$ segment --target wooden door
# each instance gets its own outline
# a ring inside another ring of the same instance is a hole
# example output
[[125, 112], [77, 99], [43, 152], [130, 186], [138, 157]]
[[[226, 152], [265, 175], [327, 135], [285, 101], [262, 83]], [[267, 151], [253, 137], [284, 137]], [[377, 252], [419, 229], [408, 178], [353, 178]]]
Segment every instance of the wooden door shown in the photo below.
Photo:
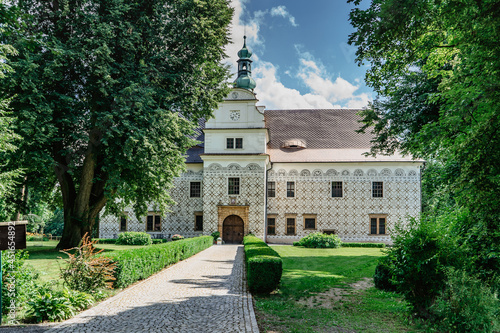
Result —
[[243, 240], [244, 232], [244, 225], [243, 221], [239, 216], [235, 215], [231, 215], [226, 218], [223, 223], [223, 241], [228, 244], [241, 244]]

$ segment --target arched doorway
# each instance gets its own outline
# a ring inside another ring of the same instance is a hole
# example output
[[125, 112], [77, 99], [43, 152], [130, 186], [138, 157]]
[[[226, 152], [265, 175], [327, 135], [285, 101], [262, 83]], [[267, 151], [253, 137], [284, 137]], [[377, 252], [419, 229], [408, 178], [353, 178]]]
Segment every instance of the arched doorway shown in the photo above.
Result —
[[235, 215], [231, 215], [226, 217], [223, 223], [223, 233], [222, 237], [224, 242], [230, 244], [241, 244], [243, 240], [244, 230], [244, 222], [239, 216]]

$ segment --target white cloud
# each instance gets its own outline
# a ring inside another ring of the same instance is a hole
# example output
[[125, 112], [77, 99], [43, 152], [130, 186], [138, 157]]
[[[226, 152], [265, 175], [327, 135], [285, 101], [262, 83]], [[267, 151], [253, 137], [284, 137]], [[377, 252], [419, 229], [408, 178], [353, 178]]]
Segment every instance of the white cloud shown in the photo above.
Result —
[[298, 25], [295, 21], [295, 17], [290, 14], [287, 10], [285, 6], [281, 5], [281, 6], [271, 8], [270, 12], [271, 16], [280, 16], [284, 18], [288, 18], [289, 22], [293, 25], [291, 26], [297, 27]]
[[[283, 73], [296, 79], [310, 91], [304, 94], [296, 89], [286, 87], [280, 80], [278, 73], [279, 68], [273, 64], [263, 60], [254, 52], [252, 57], [253, 63], [252, 75], [257, 84], [256, 91], [260, 103], [270, 109], [286, 109], [339, 108], [343, 107], [352, 108], [361, 108], [366, 106], [371, 99], [370, 94], [364, 93], [355, 94], [359, 87], [360, 81], [355, 79], [354, 84], [341, 77], [332, 78], [321, 61], [316, 59], [308, 52], [302, 52], [300, 46], [296, 46], [299, 63], [298, 70], [294, 72], [288, 70]], [[245, 32], [247, 37], [247, 45], [253, 52], [256, 48], [262, 56], [266, 43], [260, 34], [260, 26], [267, 15], [288, 19], [293, 26], [297, 26], [294, 17], [289, 14], [285, 6], [274, 7], [269, 10], [259, 11], [250, 14], [245, 12], [245, 4], [250, 0], [232, 0], [232, 5], [235, 11], [232, 23], [231, 37], [233, 42], [226, 47], [226, 52], [229, 57], [227, 61], [235, 74], [236, 68], [237, 52], [241, 49]], [[250, 18], [243, 21], [243, 15]]]

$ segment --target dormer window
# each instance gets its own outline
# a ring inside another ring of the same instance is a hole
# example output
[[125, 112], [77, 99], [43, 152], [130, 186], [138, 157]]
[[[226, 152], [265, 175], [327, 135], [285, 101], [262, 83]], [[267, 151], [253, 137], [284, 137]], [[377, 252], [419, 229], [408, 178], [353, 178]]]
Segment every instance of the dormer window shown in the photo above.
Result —
[[306, 144], [304, 140], [298, 139], [289, 139], [291, 140], [287, 140], [282, 143], [281, 148], [306, 148]]

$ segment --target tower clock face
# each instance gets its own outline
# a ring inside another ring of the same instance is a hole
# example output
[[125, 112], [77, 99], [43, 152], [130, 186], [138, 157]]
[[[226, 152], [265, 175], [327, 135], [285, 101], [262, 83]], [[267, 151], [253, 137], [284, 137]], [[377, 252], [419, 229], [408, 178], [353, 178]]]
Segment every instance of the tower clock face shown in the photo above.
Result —
[[240, 112], [238, 111], [231, 111], [230, 114], [230, 119], [234, 121], [236, 121], [240, 119]]

